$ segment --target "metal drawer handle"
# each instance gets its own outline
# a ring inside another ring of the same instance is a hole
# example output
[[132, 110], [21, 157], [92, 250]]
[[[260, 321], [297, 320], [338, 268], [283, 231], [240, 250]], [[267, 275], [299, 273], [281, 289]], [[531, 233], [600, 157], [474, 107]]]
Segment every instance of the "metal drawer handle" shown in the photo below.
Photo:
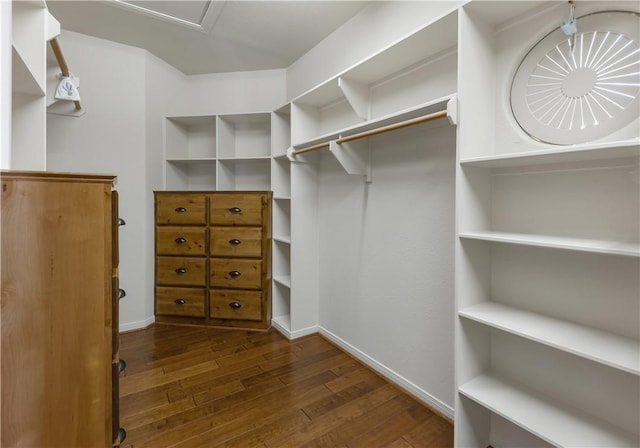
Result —
[[183, 213], [187, 211], [188, 210], [184, 207], [179, 207], [175, 208], [175, 210], [177, 213]]
[[187, 270], [186, 268], [179, 268], [174, 271], [178, 274], [184, 274], [188, 271]]
[[187, 302], [184, 299], [180, 298], [177, 299], [175, 299], [174, 302], [176, 305], [183, 305]]
[[242, 211], [241, 208], [237, 207], [233, 207], [229, 209], [230, 212], [235, 213], [240, 213]]
[[119, 428], [118, 435], [117, 439], [118, 439], [120, 445], [126, 439], [127, 435], [126, 430], [122, 428]]
[[230, 241], [229, 239], [229, 244], [233, 245], [237, 245], [241, 244], [241, 240], [237, 239], [231, 239]]
[[230, 271], [229, 274], [232, 277], [236, 278], [240, 276], [241, 274], [241, 272], [234, 270], [235, 271]]
[[119, 300], [125, 297], [126, 297], [126, 291], [123, 289], [119, 288], [118, 293], [118, 298]]
[[121, 373], [126, 369], [126, 363], [125, 361], [121, 359], [118, 363], [118, 372]]
[[122, 226], [126, 225], [126, 223], [124, 219], [120, 218], [118, 218], [118, 226]]
[[186, 242], [187, 240], [183, 237], [179, 237], [174, 240], [174, 241], [179, 244], [182, 244]]
[[241, 303], [237, 302], [231, 302], [230, 301], [229, 306], [234, 309], [238, 309], [242, 307]]

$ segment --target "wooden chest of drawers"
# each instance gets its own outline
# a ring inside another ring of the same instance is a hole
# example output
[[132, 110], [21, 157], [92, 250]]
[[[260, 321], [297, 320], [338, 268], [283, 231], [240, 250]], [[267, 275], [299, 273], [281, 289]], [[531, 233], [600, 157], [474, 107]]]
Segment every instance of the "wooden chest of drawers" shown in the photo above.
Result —
[[191, 192], [157, 191], [155, 195], [155, 313], [157, 322], [231, 327], [253, 329], [266, 329], [270, 327], [271, 311], [271, 192]]

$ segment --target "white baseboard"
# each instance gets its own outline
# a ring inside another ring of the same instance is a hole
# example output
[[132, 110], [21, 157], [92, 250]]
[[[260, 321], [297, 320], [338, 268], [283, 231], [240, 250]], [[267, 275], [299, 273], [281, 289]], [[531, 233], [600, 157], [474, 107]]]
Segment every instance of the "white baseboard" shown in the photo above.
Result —
[[441, 401], [410, 381], [369, 356], [363, 352], [326, 329], [320, 326], [319, 331], [320, 334], [347, 352], [402, 389], [409, 394], [453, 421], [454, 417], [454, 409]]
[[136, 330], [143, 329], [149, 326], [155, 322], [155, 315], [148, 318], [140, 321], [121, 323], [119, 327], [119, 332], [124, 332]]
[[318, 333], [318, 326], [314, 326], [298, 330], [292, 331], [290, 329], [287, 325], [288, 325], [288, 320], [283, 326], [283, 322], [276, 318], [273, 318], [271, 322], [272, 327], [278, 331], [290, 341], [298, 338], [313, 334]]

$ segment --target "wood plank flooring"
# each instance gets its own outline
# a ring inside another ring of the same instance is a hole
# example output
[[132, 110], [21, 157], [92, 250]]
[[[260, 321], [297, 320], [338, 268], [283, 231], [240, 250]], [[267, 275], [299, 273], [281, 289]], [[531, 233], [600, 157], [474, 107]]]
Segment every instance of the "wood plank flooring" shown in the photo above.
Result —
[[128, 364], [120, 379], [120, 405], [121, 425], [128, 432], [123, 448], [205, 447], [248, 448], [312, 447], [371, 448], [377, 447], [402, 448], [441, 448], [453, 446], [453, 429], [451, 424], [318, 335], [311, 336], [290, 342], [274, 330], [265, 333], [155, 324], [148, 329], [121, 335], [120, 356]]

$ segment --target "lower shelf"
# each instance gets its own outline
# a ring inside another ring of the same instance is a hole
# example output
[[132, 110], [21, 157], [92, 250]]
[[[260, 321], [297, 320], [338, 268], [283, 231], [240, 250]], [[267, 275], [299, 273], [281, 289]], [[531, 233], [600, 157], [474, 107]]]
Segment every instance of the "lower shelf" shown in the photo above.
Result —
[[510, 382], [492, 374], [485, 374], [475, 378], [459, 387], [459, 393], [478, 403], [489, 410], [553, 445], [567, 447], [640, 447], [640, 435], [630, 433], [577, 409], [565, 405], [520, 385]]
[[493, 302], [485, 302], [458, 311], [460, 316], [564, 351], [640, 376], [640, 343], [631, 339], [622, 337], [586, 326], [552, 318]]

